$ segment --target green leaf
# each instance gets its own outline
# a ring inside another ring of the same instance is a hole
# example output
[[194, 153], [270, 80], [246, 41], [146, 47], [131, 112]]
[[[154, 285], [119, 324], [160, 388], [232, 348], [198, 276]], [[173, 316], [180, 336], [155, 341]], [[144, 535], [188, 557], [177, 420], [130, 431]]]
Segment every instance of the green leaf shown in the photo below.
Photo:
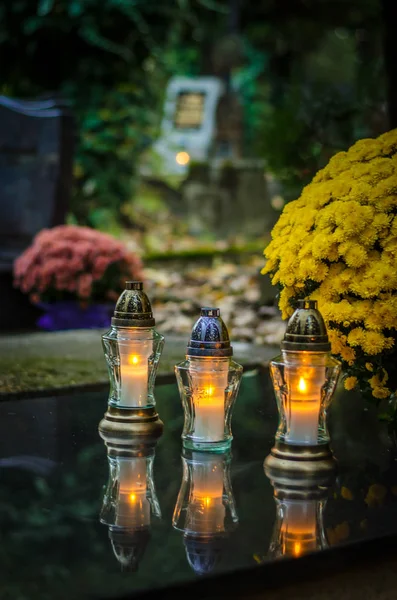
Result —
[[50, 493], [50, 489], [45, 479], [41, 478], [36, 478], [34, 483], [37, 490], [39, 492], [44, 496], [46, 496]]
[[229, 14], [229, 9], [228, 7], [223, 5], [215, 0], [199, 0], [199, 4], [208, 9], [214, 11], [225, 14]]
[[68, 12], [71, 17], [76, 17], [80, 16], [83, 12], [83, 2], [80, 0], [73, 0], [69, 2], [68, 7]]
[[23, 30], [25, 34], [30, 35], [36, 32], [41, 26], [41, 20], [36, 17], [31, 17], [26, 20], [23, 26]]
[[391, 423], [393, 421], [393, 417], [389, 414], [385, 413], [380, 413], [378, 416], [378, 418], [380, 421], [387, 422]]
[[42, 17], [45, 16], [50, 13], [52, 9], [54, 4], [54, 0], [40, 0], [38, 6], [37, 14]]

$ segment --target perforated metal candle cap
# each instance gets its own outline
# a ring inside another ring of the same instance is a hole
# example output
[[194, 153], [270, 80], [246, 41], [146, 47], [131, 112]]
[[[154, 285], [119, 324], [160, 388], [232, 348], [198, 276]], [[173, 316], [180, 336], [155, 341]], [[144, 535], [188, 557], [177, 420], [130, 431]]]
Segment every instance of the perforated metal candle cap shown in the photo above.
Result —
[[150, 539], [150, 532], [148, 527], [136, 530], [132, 529], [112, 528], [109, 531], [109, 538], [110, 538], [114, 554], [121, 565], [123, 571], [134, 572], [138, 570], [139, 564], [144, 554], [147, 545]]
[[196, 535], [186, 534], [184, 537], [184, 542], [187, 558], [190, 565], [195, 572], [200, 575], [204, 575], [213, 571], [216, 566], [220, 561], [224, 544], [224, 536], [220, 535]]
[[281, 345], [282, 350], [297, 351], [330, 352], [331, 348], [325, 324], [321, 314], [317, 308], [317, 301], [311, 300], [299, 300], [297, 308], [289, 320], [287, 326], [285, 335]]
[[220, 312], [219, 308], [214, 308], [202, 307], [200, 317], [196, 322], [193, 327], [191, 338], [188, 344], [187, 351], [187, 356], [200, 357], [229, 357], [233, 355], [233, 350], [230, 341], [228, 331], [225, 324], [220, 316]]
[[117, 301], [114, 313], [111, 322], [113, 326], [130, 327], [152, 327], [156, 324], [153, 315], [151, 305], [149, 299], [143, 290], [143, 281], [126, 281], [126, 288], [122, 293]]

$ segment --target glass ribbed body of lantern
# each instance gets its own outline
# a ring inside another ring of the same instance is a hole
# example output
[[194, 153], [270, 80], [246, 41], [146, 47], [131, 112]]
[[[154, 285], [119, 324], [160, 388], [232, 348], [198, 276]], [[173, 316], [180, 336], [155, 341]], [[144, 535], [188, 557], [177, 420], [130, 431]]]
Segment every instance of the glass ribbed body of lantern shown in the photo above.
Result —
[[326, 416], [338, 378], [340, 370], [340, 363], [330, 356], [323, 353], [307, 351], [296, 352], [282, 351], [282, 355], [271, 361], [270, 369], [279, 412], [279, 425], [276, 435], [276, 439], [289, 444], [304, 445], [314, 445], [328, 443], [330, 439], [327, 427]]
[[156, 373], [164, 343], [164, 337], [153, 328], [135, 327], [120, 327], [112, 326], [110, 330], [102, 336], [102, 340], [110, 379], [110, 385], [109, 404], [117, 408], [146, 408], [155, 406], [154, 387]]

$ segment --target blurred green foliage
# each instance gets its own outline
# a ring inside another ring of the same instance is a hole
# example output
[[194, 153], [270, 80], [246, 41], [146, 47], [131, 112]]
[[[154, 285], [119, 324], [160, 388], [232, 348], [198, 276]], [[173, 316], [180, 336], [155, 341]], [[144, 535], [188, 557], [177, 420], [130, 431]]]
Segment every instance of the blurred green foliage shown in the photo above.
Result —
[[336, 151], [349, 147], [357, 138], [379, 134], [387, 128], [385, 116], [381, 1], [371, 0], [269, 0], [265, 3], [241, 3], [223, 0], [63, 0], [3, 0], [0, 6], [0, 53], [10, 58], [2, 64], [1, 93], [12, 96], [31, 97], [56, 92], [70, 99], [77, 119], [78, 136], [75, 169], [76, 186], [72, 202], [72, 221], [118, 232], [117, 227], [134, 224], [134, 210], [128, 205], [136, 190], [138, 161], [158, 135], [166, 83], [172, 75], [219, 75], [238, 92], [244, 111], [244, 155], [265, 159], [268, 169], [283, 184], [285, 200], [296, 197], [313, 175]]
[[335, 152], [346, 149], [359, 138], [377, 136], [388, 128], [385, 99], [386, 89], [382, 43], [382, 8], [379, 0], [303, 1], [284, 0], [280, 2], [270, 1], [251, 9], [250, 17], [245, 24], [245, 64], [234, 73], [234, 84], [240, 91], [244, 104], [246, 143], [246, 153], [264, 158], [268, 169], [282, 185], [284, 197], [287, 201], [298, 197], [302, 189]]
[[149, 146], [158, 130], [166, 81], [173, 74], [194, 73], [197, 62], [197, 50], [190, 38], [200, 39], [202, 24], [200, 14], [209, 12], [217, 18], [218, 6], [177, 0], [159, 3], [155, 0], [30, 0], [5, 0], [0, 7], [0, 52], [11, 57], [3, 66], [0, 93], [11, 96], [31, 98], [56, 93], [70, 100], [77, 120], [77, 140], [75, 170], [76, 185], [72, 203], [73, 222], [109, 229], [120, 219], [120, 209], [132, 196], [138, 159], [144, 148]]

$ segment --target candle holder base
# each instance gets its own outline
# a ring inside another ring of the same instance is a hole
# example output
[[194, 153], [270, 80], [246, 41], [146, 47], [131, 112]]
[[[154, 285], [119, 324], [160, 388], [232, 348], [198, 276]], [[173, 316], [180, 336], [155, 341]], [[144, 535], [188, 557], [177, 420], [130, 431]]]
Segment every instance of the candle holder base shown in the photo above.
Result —
[[127, 445], [138, 440], [145, 442], [159, 438], [163, 432], [164, 425], [154, 407], [146, 408], [135, 408], [123, 409], [110, 406], [99, 424], [99, 432], [102, 438], [107, 442], [113, 440], [115, 444]]
[[229, 449], [230, 449], [232, 441], [232, 436], [220, 441], [206, 441], [198, 440], [189, 435], [187, 436], [182, 436], [183, 447], [192, 450], [201, 451], [199, 452], [206, 451], [216, 453], [223, 453]]
[[336, 471], [336, 462], [328, 444], [299, 446], [276, 441], [275, 445], [267, 457], [264, 462], [265, 471], [269, 478], [277, 477], [281, 473], [291, 476], [296, 476], [301, 477], [303, 481], [324, 476], [326, 479]]

